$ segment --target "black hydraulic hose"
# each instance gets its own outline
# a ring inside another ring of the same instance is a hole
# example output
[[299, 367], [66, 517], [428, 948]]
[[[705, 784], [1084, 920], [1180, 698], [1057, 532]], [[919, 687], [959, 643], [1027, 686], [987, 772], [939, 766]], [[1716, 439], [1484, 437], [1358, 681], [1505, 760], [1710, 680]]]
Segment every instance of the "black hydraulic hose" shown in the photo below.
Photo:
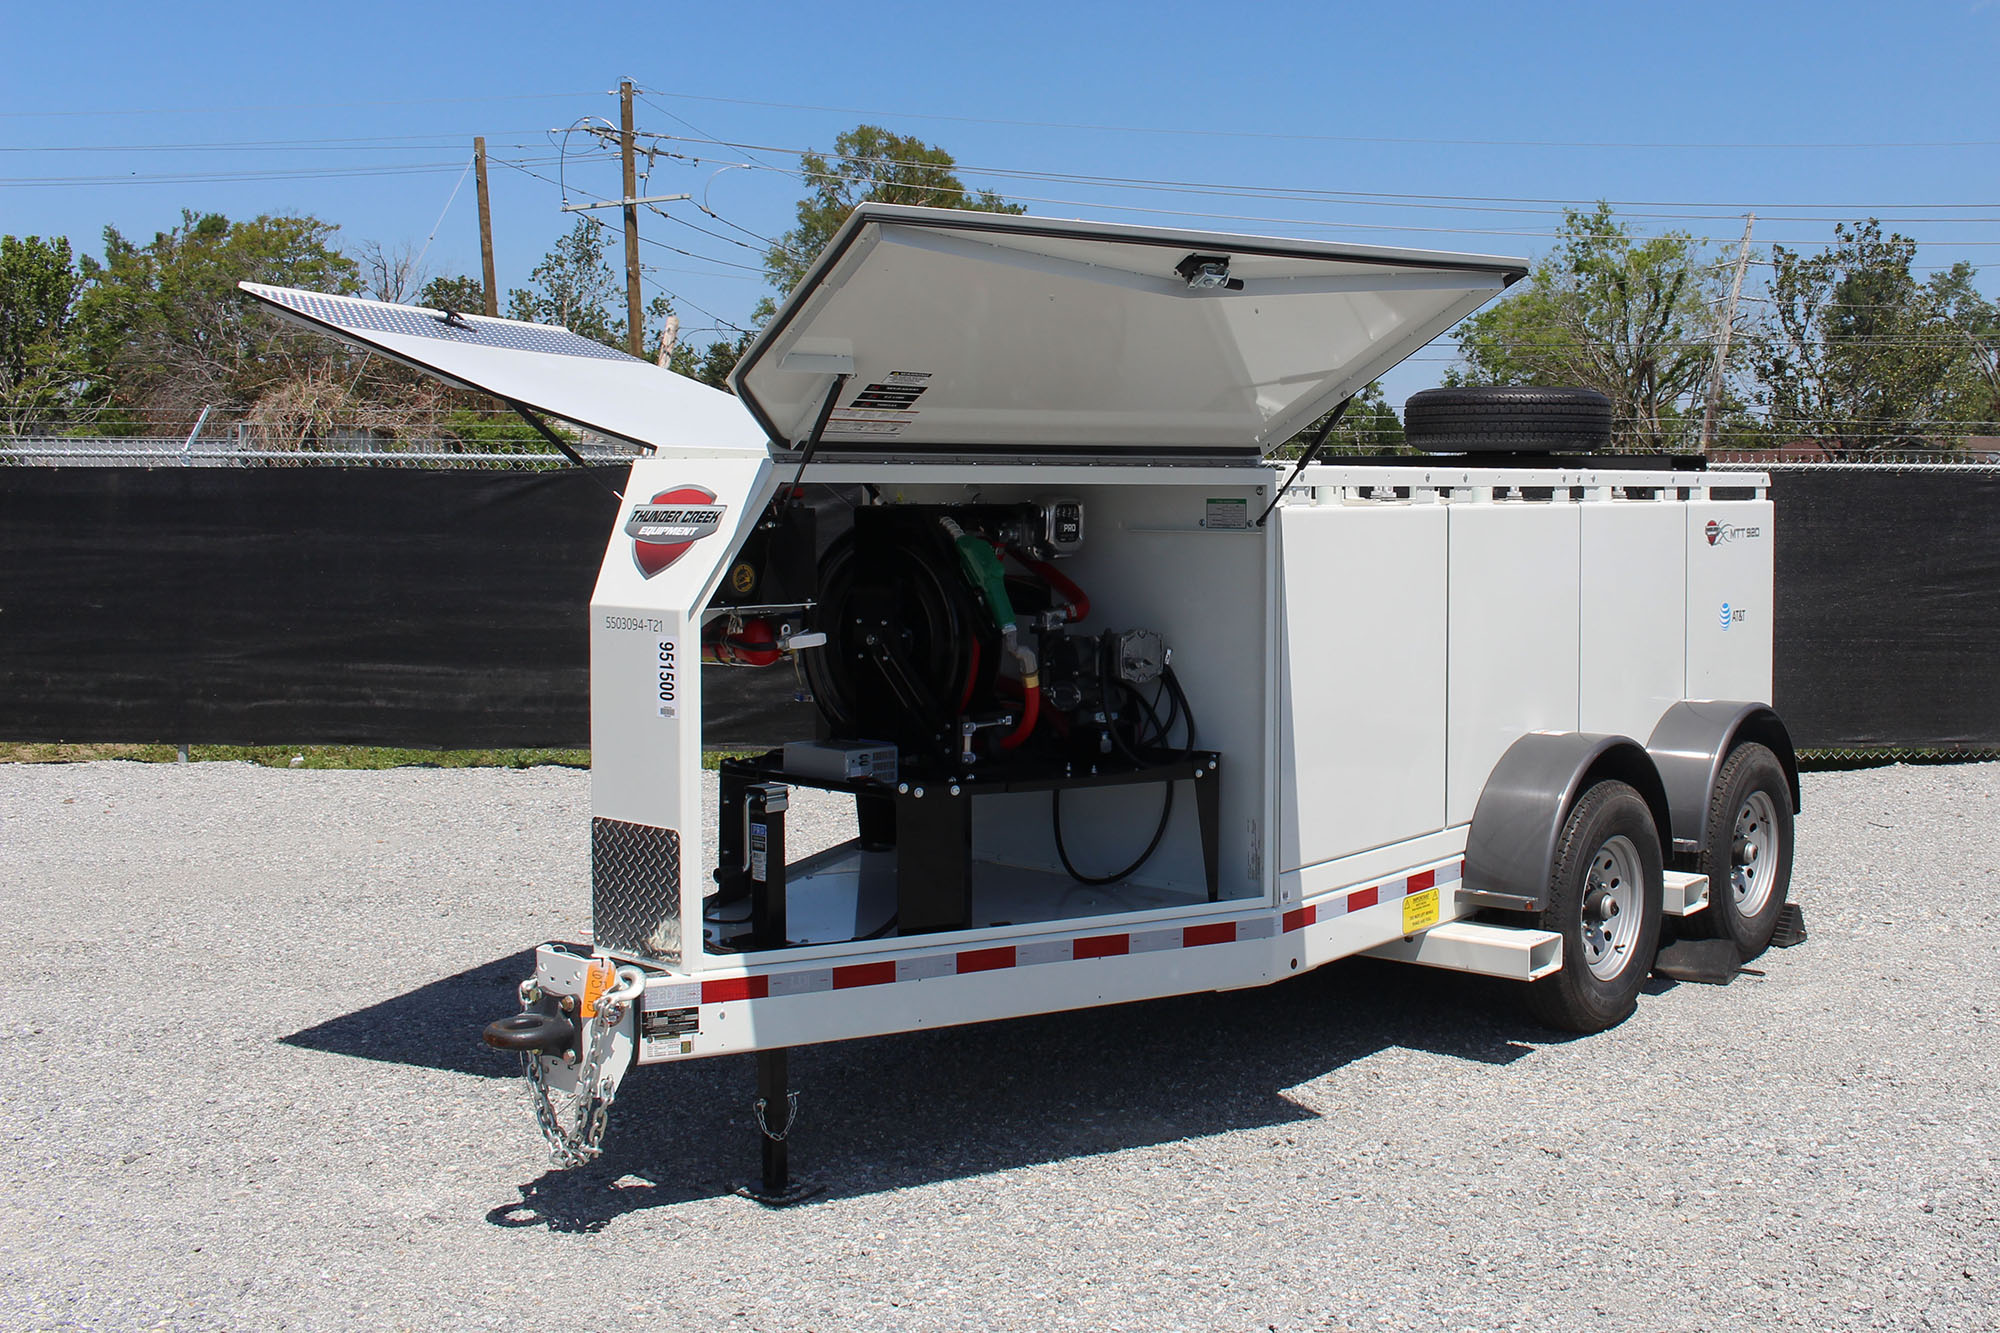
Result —
[[1063, 867], [1073, 880], [1085, 885], [1095, 887], [1112, 884], [1127, 878], [1144, 866], [1160, 845], [1169, 824], [1174, 798], [1174, 782], [1168, 781], [1164, 784], [1165, 794], [1160, 820], [1146, 848], [1131, 864], [1114, 874], [1103, 876], [1090, 876], [1080, 873], [1070, 860], [1064, 845], [1060, 807], [1061, 789], [1052, 790], [1052, 818], [1055, 845]]
[[1182, 753], [1191, 755], [1198, 747], [1198, 736], [1195, 718], [1190, 704], [1172, 668], [1167, 666], [1163, 672], [1163, 677], [1185, 719], [1187, 734], [1187, 741]]
[[[1146, 734], [1136, 734], [1135, 743], [1141, 745], [1165, 745], [1168, 730], [1172, 725], [1171, 719], [1163, 726], [1154, 705], [1135, 687], [1121, 682], [1121, 689], [1144, 714], [1151, 727], [1150, 740]], [[1137, 765], [1143, 763], [1114, 728], [1112, 734], [1122, 752]]]

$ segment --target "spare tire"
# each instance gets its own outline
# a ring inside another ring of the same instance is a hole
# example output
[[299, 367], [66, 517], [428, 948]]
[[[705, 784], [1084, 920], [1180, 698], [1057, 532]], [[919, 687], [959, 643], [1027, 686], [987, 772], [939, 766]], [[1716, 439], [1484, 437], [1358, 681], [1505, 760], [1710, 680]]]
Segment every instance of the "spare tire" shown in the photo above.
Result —
[[1590, 389], [1517, 386], [1472, 386], [1425, 390], [1412, 395], [1405, 404], [1404, 438], [1412, 448], [1431, 453], [1546, 452], [1567, 453], [1600, 451], [1609, 446], [1613, 413], [1608, 397]]

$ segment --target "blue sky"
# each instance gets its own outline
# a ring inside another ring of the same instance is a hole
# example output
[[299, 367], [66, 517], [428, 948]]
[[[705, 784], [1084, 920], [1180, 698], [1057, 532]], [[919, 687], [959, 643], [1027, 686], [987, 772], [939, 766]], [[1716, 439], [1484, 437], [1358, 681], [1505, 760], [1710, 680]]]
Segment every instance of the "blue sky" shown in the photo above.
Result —
[[[1817, 247], [1838, 220], [1874, 215], [1920, 241], [1919, 265], [2000, 264], [2000, 122], [1992, 78], [2000, 48], [2000, 4], [1658, 6], [1449, 4], [680, 6], [160, 5], [14, 6], [6, 21], [10, 77], [0, 89], [0, 232], [62, 234], [92, 253], [107, 222], [142, 242], [188, 208], [236, 215], [303, 210], [340, 223], [342, 243], [426, 244], [430, 271], [477, 274], [476, 218], [469, 179], [450, 202], [477, 133], [490, 140], [500, 285], [517, 285], [562, 229], [554, 131], [590, 115], [614, 119], [620, 77], [643, 87], [638, 127], [684, 137], [651, 171], [649, 193], [694, 192], [718, 217], [679, 203], [641, 220], [646, 249], [650, 283], [673, 294], [695, 342], [719, 324], [743, 324], [764, 287], [756, 238], [784, 230], [799, 192], [795, 156], [865, 119], [945, 146], [968, 178], [1045, 213], [1530, 256], [1543, 251], [1563, 203], [1611, 199], [1640, 231], [1680, 227], [1731, 245], [1754, 208], [1758, 240]], [[571, 198], [615, 197], [616, 162], [570, 160]], [[1437, 381], [1451, 357], [1436, 346], [1390, 378], [1392, 400]]]

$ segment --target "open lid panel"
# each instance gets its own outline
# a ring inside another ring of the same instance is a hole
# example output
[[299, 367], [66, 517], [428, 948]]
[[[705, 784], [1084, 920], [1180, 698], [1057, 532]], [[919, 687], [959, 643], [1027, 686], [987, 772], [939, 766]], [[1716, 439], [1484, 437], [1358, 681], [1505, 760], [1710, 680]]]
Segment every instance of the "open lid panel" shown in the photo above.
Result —
[[244, 282], [240, 288], [292, 320], [385, 355], [457, 385], [495, 395], [509, 403], [662, 452], [692, 455], [763, 453], [767, 442], [735, 397], [561, 328]]
[[1525, 274], [1521, 260], [864, 203], [853, 213], [737, 366], [732, 382], [777, 449], [799, 448], [834, 395], [819, 451], [913, 457], [989, 453], [1083, 457], [1256, 456], [1279, 444]]

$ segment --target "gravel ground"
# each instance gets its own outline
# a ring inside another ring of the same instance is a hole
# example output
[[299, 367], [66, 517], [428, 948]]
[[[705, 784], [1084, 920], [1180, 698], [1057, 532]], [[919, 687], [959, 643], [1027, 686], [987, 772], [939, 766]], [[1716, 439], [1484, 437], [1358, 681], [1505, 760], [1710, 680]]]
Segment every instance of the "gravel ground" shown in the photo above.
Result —
[[[509, 1010], [525, 944], [576, 935], [586, 923], [587, 777], [566, 770], [329, 772], [106, 764], [0, 767], [0, 899], [21, 960], [0, 981], [0, 1327], [763, 1329], [1993, 1329], [2000, 1304], [2000, 1018], [2000, 764], [1810, 775], [1795, 882], [1813, 937], [1726, 988], [1658, 983], [1630, 1022], [1599, 1036], [1557, 1041], [1516, 1016], [1500, 984], [1353, 961], [1270, 988], [811, 1049], [792, 1060], [804, 1101], [794, 1160], [827, 1191], [806, 1207], [770, 1213], [728, 1191], [755, 1171], [747, 1056], [639, 1072], [614, 1110], [607, 1157], [578, 1173], [551, 1173], [506, 1062], [475, 1044], [478, 1025]], [[795, 848], [839, 835], [838, 818], [802, 793], [790, 822]]]

